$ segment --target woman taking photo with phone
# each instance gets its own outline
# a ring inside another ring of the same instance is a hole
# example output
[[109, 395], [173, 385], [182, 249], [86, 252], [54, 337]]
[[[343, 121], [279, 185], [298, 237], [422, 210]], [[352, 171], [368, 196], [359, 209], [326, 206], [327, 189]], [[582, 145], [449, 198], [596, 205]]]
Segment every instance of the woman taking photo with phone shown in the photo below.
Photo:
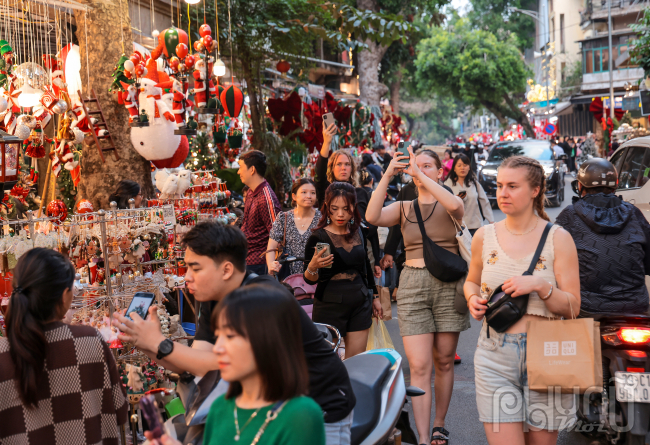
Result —
[[[425, 395], [412, 399], [414, 416], [420, 443], [439, 445], [449, 443], [449, 433], [444, 427], [454, 383], [454, 359], [460, 331], [469, 329], [469, 314], [459, 314], [453, 306], [460, 279], [450, 282], [441, 281], [430, 273], [424, 259], [424, 239], [419, 227], [415, 204], [419, 207], [427, 237], [439, 246], [456, 255], [459, 253], [454, 218], [458, 221], [462, 220], [464, 213], [462, 200], [455, 196], [438, 182], [443, 172], [439, 157], [434, 151], [424, 149], [414, 152], [408, 147], [409, 156], [395, 156], [370, 201], [367, 212], [367, 217], [371, 223], [381, 227], [401, 226], [406, 256], [405, 266], [400, 276], [400, 284], [397, 294], [398, 322], [411, 372], [411, 383], [425, 390]], [[383, 207], [383, 201], [390, 179], [403, 170], [412, 177], [417, 188], [418, 198], [413, 201], [399, 202]], [[431, 375], [435, 366], [435, 393], [436, 409], [433, 430], [429, 430], [432, 404], [431, 387]]]
[[491, 206], [487, 197], [482, 187], [479, 183], [474, 173], [471, 169], [469, 158], [465, 154], [460, 154], [455, 157], [450, 173], [444, 184], [452, 189], [453, 193], [458, 196], [463, 200], [465, 210], [464, 221], [472, 235], [487, 221], [490, 225], [494, 223], [494, 218]]
[[[326, 445], [323, 414], [318, 404], [306, 395], [309, 384], [309, 376], [304, 352], [298, 306], [288, 293], [273, 286], [262, 284], [253, 284], [235, 290], [217, 305], [211, 316], [211, 323], [217, 337], [213, 350], [217, 357], [221, 378], [230, 384], [227, 393], [213, 401], [207, 418], [203, 441], [204, 445], [246, 445], [250, 444], [267, 445]], [[164, 434], [160, 441], [165, 445], [181, 445]], [[147, 437], [152, 439], [151, 433], [147, 432]]]
[[[537, 160], [521, 156], [506, 158], [497, 171], [497, 203], [506, 216], [504, 221], [482, 227], [475, 234], [472, 244], [472, 259], [464, 290], [470, 312], [476, 320], [483, 320], [493, 291], [502, 285], [502, 291], [514, 298], [529, 295], [526, 314], [502, 334], [489, 327], [484, 321], [474, 358], [475, 368], [476, 397], [480, 420], [483, 424], [489, 445], [556, 444], [559, 427], [567, 424], [565, 410], [575, 405], [574, 396], [570, 394], [541, 393], [527, 390], [526, 352], [527, 324], [530, 320], [569, 317], [580, 312], [580, 287], [578, 257], [574, 241], [568, 232], [556, 225], [550, 229], [532, 275], [522, 276], [529, 268], [549, 220], [544, 208], [545, 177], [543, 168]], [[509, 394], [519, 409], [505, 409], [503, 394]]]
[[266, 259], [269, 273], [278, 275], [280, 281], [292, 274], [302, 274], [304, 270], [304, 263], [300, 260], [287, 265], [285, 273], [280, 275], [283, 266], [276, 260], [276, 252], [282, 253], [283, 246], [285, 253], [291, 256], [304, 258], [305, 252], [305, 245], [311, 234], [312, 229], [316, 227], [321, 218], [320, 211], [315, 207], [317, 203], [315, 183], [308, 178], [300, 178], [292, 185], [291, 194], [295, 209], [285, 212], [279, 213], [271, 229], [266, 255]]
[[381, 316], [381, 305], [378, 299], [374, 298], [377, 292], [363, 234], [360, 229], [360, 219], [354, 187], [348, 183], [336, 182], [328, 187], [322, 209], [321, 220], [309, 239], [305, 248], [305, 281], [310, 284], [317, 284], [312, 317], [313, 322], [329, 324], [337, 328], [345, 341], [345, 357], [348, 358], [365, 351], [373, 314]]

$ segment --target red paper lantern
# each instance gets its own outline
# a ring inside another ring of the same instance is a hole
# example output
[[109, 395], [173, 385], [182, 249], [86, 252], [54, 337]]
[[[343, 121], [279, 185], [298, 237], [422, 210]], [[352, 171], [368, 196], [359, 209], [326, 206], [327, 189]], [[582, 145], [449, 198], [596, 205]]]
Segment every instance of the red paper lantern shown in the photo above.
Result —
[[83, 199], [77, 203], [76, 208], [76, 212], [77, 214], [81, 214], [90, 213], [94, 211], [92, 203], [89, 200]]
[[289, 71], [291, 67], [290, 63], [285, 60], [281, 60], [281, 61], [277, 63], [276, 68], [279, 72], [283, 73], [283, 74], [288, 72]]
[[199, 33], [201, 37], [204, 37], [211, 34], [211, 27], [207, 24], [202, 24], [199, 29]]
[[220, 98], [221, 103], [227, 115], [232, 118], [237, 118], [239, 115], [243, 106], [243, 95], [240, 89], [233, 85], [231, 85], [223, 90], [221, 93]]
[[57, 218], [61, 222], [65, 221], [68, 215], [68, 211], [66, 205], [61, 200], [57, 199], [52, 201], [48, 204], [46, 209], [46, 213], [48, 217], [53, 217]]

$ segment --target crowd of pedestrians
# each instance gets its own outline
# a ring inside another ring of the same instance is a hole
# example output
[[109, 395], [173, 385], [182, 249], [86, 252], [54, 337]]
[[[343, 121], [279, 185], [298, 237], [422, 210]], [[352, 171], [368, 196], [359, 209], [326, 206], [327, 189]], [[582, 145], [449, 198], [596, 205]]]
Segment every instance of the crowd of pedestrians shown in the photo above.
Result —
[[[425, 394], [411, 400], [419, 444], [447, 445], [454, 434], [445, 427], [454, 387], [454, 363], [460, 360], [456, 352], [460, 333], [470, 328], [470, 316], [482, 322], [490, 305], [504, 296], [528, 296], [524, 315], [501, 333], [483, 322], [474, 359], [477, 407], [489, 444], [557, 443], [562, 408], [571, 405], [573, 395], [537, 393], [528, 389], [526, 357], [528, 322], [537, 318], [556, 319], [620, 309], [602, 293], [602, 285], [591, 283], [579, 265], [594, 260], [583, 255], [582, 235], [603, 236], [603, 245], [615, 249], [618, 242], [605, 237], [615, 233], [630, 243], [646, 246], [650, 239], [650, 227], [636, 208], [620, 201], [609, 187], [594, 187], [578, 175], [581, 200], [564, 211], [554, 226], [544, 209], [545, 171], [538, 161], [518, 155], [505, 159], [498, 170], [497, 199], [505, 220], [495, 223], [492, 207], [477, 178], [477, 165], [487, 157], [486, 147], [453, 147], [442, 155], [413, 144], [406, 154], [389, 155], [384, 147], [362, 155], [360, 164], [347, 150], [330, 150], [336, 127], [323, 128], [324, 143], [317, 160], [315, 180], [300, 178], [291, 186], [291, 208], [284, 211], [266, 179], [266, 156], [255, 149], [240, 156], [238, 173], [246, 189], [241, 228], [203, 221], [184, 236], [187, 287], [200, 306], [196, 335], [191, 347], [169, 341], [162, 333], [154, 306], [146, 318], [113, 314], [120, 337], [169, 370], [206, 378], [217, 372], [230, 386], [210, 407], [203, 439], [205, 444], [288, 444], [349, 445], [356, 401], [345, 366], [312, 323], [335, 326], [344, 340], [345, 359], [365, 352], [373, 319], [384, 316], [377, 285], [394, 286], [399, 328], [410, 370], [411, 384], [423, 389]], [[14, 272], [6, 339], [0, 337], [0, 443], [73, 443], [73, 438], [85, 438], [85, 443], [116, 443], [119, 425], [126, 423], [126, 401], [113, 356], [94, 328], [68, 325], [61, 322], [72, 301], [73, 265], [59, 252], [36, 248], [21, 257]], [[648, 295], [641, 278], [618, 283], [629, 298], [626, 308], [648, 311]], [[291, 277], [314, 287], [311, 318], [281, 281]], [[555, 154], [566, 154], [569, 168], [575, 170], [576, 142], [568, 137], [554, 145]], [[645, 268], [647, 248], [643, 247], [619, 265], [620, 272]], [[467, 247], [461, 235], [466, 228], [471, 236], [471, 258], [462, 270], [455, 261]], [[587, 165], [579, 174], [616, 174], [610, 163]], [[524, 401], [513, 410], [497, 400], [505, 390]], [[612, 213], [608, 223], [587, 222], [595, 211]], [[394, 199], [389, 194], [398, 177], [409, 178]], [[140, 194], [131, 184], [125, 184], [125, 197]], [[608, 225], [615, 217], [621, 219], [618, 233]], [[179, 445], [177, 440], [163, 435], [163, 445]], [[581, 287], [589, 292], [581, 309]]]

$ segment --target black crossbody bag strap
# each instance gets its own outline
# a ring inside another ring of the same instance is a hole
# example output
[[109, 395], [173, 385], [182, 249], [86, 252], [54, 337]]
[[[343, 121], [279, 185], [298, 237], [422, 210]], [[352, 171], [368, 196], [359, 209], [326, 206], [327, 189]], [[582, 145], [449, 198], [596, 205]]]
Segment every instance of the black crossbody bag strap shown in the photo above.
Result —
[[478, 185], [475, 181], [475, 186], [477, 193], [477, 201], [480, 213], [483, 221], [486, 219], [481, 205], [479, 192], [478, 187]]
[[530, 265], [527, 271], [522, 275], [532, 275], [534, 271], [546, 242], [548, 235], [550, 231], [553, 226], [553, 223], [547, 222], [546, 226], [540, 240]]

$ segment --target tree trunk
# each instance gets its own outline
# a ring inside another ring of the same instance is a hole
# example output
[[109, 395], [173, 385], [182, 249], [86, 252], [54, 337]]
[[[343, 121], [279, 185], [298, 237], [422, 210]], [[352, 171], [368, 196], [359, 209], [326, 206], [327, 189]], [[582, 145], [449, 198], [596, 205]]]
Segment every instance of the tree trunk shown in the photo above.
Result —
[[390, 103], [392, 107], [395, 114], [399, 114], [400, 110], [400, 93], [401, 83], [403, 75], [401, 70], [397, 73], [395, 78], [389, 87], [390, 91]]
[[131, 54], [132, 47], [131, 21], [129, 16], [127, 0], [117, 0], [110, 2], [99, 0], [78, 0], [92, 9], [87, 12], [76, 10], [75, 17], [77, 28], [76, 35], [79, 42], [81, 58], [81, 77], [84, 83], [84, 96], [88, 95], [92, 87], [98, 98], [112, 138], [120, 158], [116, 161], [113, 152], [104, 152], [105, 164], [101, 160], [97, 147], [88, 143], [93, 140], [92, 136], [87, 136], [83, 145], [81, 166], [82, 170], [82, 178], [78, 188], [77, 200], [84, 198], [91, 201], [95, 209], [108, 208], [108, 197], [115, 189], [118, 182], [124, 179], [134, 180], [140, 184], [143, 196], [154, 197], [154, 190], [151, 178], [151, 164], [134, 150], [130, 140], [128, 123], [129, 113], [124, 106], [118, 104], [117, 96], [108, 92], [112, 79], [115, 64], [123, 52], [122, 43], [122, 34], [124, 38], [124, 53]]
[[[381, 98], [388, 93], [388, 87], [379, 81], [379, 65], [388, 48], [367, 39], [364, 43], [368, 46], [368, 49], [361, 50], [357, 55], [359, 80], [360, 98], [361, 102], [369, 106], [379, 106]], [[357, 7], [361, 10], [367, 10], [378, 11], [378, 6], [376, 0], [357, 0]]]
[[250, 52], [244, 44], [238, 44], [237, 47], [239, 54], [239, 59], [242, 66], [244, 78], [246, 82], [246, 87], [249, 99], [249, 103], [251, 116], [251, 123], [253, 131], [253, 145], [256, 149], [260, 149], [262, 144], [263, 140], [260, 136], [264, 131], [263, 116], [260, 111], [261, 110], [260, 101], [263, 101], [261, 90], [258, 80], [256, 65]]

